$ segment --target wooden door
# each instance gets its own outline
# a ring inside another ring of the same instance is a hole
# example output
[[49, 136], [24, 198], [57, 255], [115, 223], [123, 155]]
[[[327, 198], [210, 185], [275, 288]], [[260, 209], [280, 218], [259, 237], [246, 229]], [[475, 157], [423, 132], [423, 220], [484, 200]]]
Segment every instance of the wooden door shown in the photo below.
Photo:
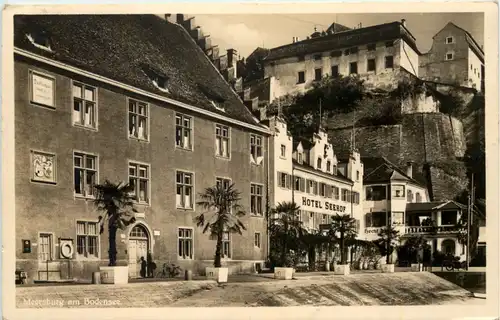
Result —
[[138, 270], [137, 267], [138, 263], [137, 258], [137, 240], [131, 239], [130, 239], [128, 244], [129, 264], [129, 277], [134, 278], [140, 277], [139, 276], [140, 267]]

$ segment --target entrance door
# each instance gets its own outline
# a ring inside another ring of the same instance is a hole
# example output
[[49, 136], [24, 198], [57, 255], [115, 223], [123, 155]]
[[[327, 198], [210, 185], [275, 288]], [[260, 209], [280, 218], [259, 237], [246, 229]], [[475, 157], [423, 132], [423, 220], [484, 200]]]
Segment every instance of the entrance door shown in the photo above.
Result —
[[141, 262], [140, 258], [143, 257], [147, 261], [147, 255], [149, 247], [148, 235], [146, 231], [142, 225], [135, 225], [131, 231], [129, 238], [128, 246], [129, 264], [129, 277], [134, 278], [140, 277]]

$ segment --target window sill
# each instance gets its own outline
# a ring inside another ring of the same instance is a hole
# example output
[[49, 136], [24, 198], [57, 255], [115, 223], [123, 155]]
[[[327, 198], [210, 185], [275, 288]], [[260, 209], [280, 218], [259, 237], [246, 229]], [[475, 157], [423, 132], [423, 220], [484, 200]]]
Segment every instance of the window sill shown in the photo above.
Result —
[[98, 132], [98, 131], [97, 127], [92, 127], [79, 124], [75, 123], [73, 123], [73, 126], [77, 128], [91, 131]]
[[79, 194], [74, 194], [75, 199], [86, 200], [95, 200], [95, 197], [93, 196], [86, 196]]
[[194, 211], [194, 208], [177, 207], [176, 207], [177, 210], [184, 211]]
[[178, 260], [185, 261], [192, 261], [195, 260], [191, 257], [184, 257], [178, 256]]
[[48, 181], [33, 179], [34, 178], [30, 179], [31, 182], [36, 183], [51, 185], [57, 185], [57, 182], [49, 181]]
[[129, 134], [128, 138], [131, 140], [134, 140], [142, 142], [146, 142], [148, 143], [150, 142], [149, 139], [139, 138], [134, 136], [130, 136]]
[[176, 145], [176, 150], [188, 151], [192, 152], [193, 150], [193, 148], [187, 148], [179, 146]]
[[146, 206], [150, 206], [150, 203], [149, 202], [139, 201], [134, 201], [132, 202], [136, 205]]
[[263, 215], [259, 214], [251, 213], [250, 215], [251, 217], [260, 218], [264, 218], [264, 215], [262, 214]]
[[229, 156], [216, 155], [218, 154], [215, 155], [216, 158], [221, 160], [230, 161], [231, 159], [231, 157]]

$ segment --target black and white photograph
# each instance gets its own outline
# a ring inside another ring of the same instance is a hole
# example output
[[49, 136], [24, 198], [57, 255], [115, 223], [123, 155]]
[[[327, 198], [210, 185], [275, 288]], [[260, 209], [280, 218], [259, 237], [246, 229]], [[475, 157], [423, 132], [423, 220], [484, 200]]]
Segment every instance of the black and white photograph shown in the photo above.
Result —
[[[282, 4], [266, 11], [204, 12], [205, 3], [183, 13], [181, 4], [144, 12], [108, 9], [92, 13], [65, 6], [4, 8], [4, 38], [4, 63], [2, 122], [3, 291], [9, 290], [10, 309], [29, 312], [29, 319], [37, 317], [37, 311], [72, 312], [72, 318], [117, 308], [120, 316], [131, 316], [127, 310], [161, 308], [200, 310], [198, 318], [209, 318], [209, 310], [222, 310], [217, 319], [245, 317], [262, 308], [273, 307], [267, 318], [284, 317], [288, 307], [411, 307], [471, 308], [476, 316], [498, 316], [498, 196], [498, 8], [493, 3], [464, 11], [468, 7], [435, 5], [419, 12], [409, 3], [397, 12], [374, 10], [350, 11], [317, 7], [317, 11], [279, 11]], [[400, 310], [379, 319], [400, 318]], [[450, 319], [445, 310], [430, 315]], [[245, 307], [231, 315], [223, 309]], [[341, 319], [356, 316], [347, 309]], [[302, 318], [317, 317], [307, 311]], [[420, 313], [407, 311], [412, 319]]]

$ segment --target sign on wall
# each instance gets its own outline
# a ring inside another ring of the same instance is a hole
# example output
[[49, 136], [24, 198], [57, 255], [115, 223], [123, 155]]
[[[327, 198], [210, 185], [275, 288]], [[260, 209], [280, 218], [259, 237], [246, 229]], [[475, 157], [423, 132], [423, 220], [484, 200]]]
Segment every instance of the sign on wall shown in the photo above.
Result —
[[55, 106], [54, 100], [55, 92], [55, 79], [49, 76], [48, 76], [33, 72], [31, 72], [31, 96], [30, 98], [31, 102], [37, 104], [54, 108]]
[[343, 206], [332, 203], [331, 202], [314, 200], [315, 199], [309, 199], [306, 197], [302, 197], [302, 206], [314, 208], [325, 209], [331, 211], [341, 212], [345, 212], [346, 210], [346, 206]]
[[56, 155], [38, 151], [32, 151], [31, 152], [32, 180], [35, 181], [49, 183], [56, 183], [56, 161], [55, 156]]

